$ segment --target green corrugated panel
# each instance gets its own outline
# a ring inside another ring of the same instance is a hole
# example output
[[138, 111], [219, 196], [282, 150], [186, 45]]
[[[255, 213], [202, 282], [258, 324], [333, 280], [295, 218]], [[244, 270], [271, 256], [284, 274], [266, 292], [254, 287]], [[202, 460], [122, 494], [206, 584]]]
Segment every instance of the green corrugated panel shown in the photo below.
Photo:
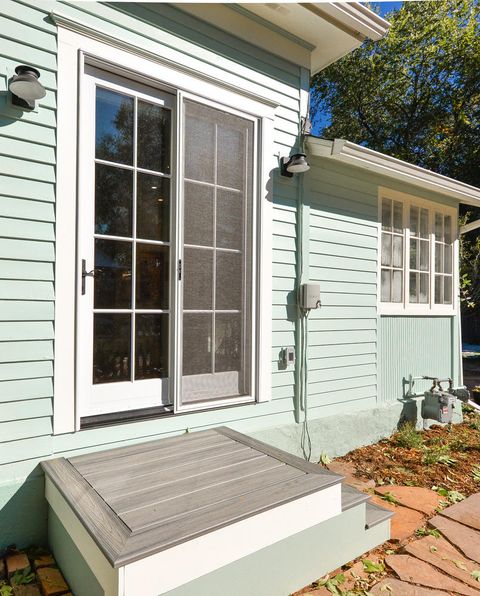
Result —
[[[380, 386], [379, 400], [383, 402], [393, 401], [403, 397], [403, 390], [402, 379], [407, 378], [411, 374], [415, 376], [443, 376], [448, 377], [453, 374], [452, 367], [452, 348], [451, 317], [417, 317], [381, 316], [379, 323], [379, 382]], [[415, 390], [422, 392], [430, 386], [432, 382], [424, 382], [418, 381]]]

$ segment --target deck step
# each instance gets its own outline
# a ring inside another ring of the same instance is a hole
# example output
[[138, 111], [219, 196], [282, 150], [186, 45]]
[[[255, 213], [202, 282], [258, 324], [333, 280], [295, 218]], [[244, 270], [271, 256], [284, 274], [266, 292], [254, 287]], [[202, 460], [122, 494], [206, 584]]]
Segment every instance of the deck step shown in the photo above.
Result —
[[362, 503], [367, 502], [370, 498], [370, 496], [345, 483], [342, 483], [342, 511], [345, 511]]
[[365, 528], [368, 529], [372, 528], [377, 525], [390, 519], [395, 513], [377, 505], [369, 501], [366, 504], [366, 523]]

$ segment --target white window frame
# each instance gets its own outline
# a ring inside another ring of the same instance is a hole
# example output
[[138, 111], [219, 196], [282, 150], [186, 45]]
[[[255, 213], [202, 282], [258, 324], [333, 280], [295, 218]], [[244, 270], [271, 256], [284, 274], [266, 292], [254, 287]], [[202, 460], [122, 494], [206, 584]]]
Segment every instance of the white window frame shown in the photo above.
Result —
[[[398, 191], [383, 187], [379, 187], [378, 198], [378, 236], [377, 307], [380, 315], [436, 316], [454, 316], [457, 310], [459, 289], [458, 276], [458, 239], [457, 208]], [[402, 303], [382, 302], [381, 297], [381, 276], [382, 266], [381, 262], [382, 214], [382, 202], [384, 198], [403, 203], [403, 282]], [[428, 210], [429, 232], [429, 302], [424, 304], [414, 303], [409, 303], [410, 243], [410, 206], [415, 206]], [[435, 282], [435, 243], [434, 220], [435, 212], [452, 216], [452, 260], [452, 304], [435, 304], [434, 286]]]
[[[254, 256], [257, 268], [256, 307], [256, 330], [255, 353], [256, 377], [251, 391], [256, 402], [271, 400], [271, 282], [273, 206], [270, 173], [277, 166], [274, 154], [273, 133], [275, 110], [278, 104], [274, 92], [259, 87], [255, 92], [243, 91], [241, 78], [237, 77], [233, 82], [224, 83], [208, 72], [209, 66], [202, 63], [202, 69], [189, 66], [190, 59], [178, 51], [178, 62], [165, 59], [160, 52], [143, 51], [116, 40], [108, 34], [92, 30], [80, 23], [73, 22], [59, 15], [52, 15], [58, 24], [57, 159], [56, 263], [55, 268], [56, 290], [55, 319], [54, 435], [80, 430], [80, 413], [76, 383], [77, 370], [75, 337], [77, 296], [81, 278], [76, 242], [77, 225], [78, 133], [79, 98], [82, 94], [82, 75], [86, 63], [102, 68], [114, 74], [122, 75], [177, 95], [192, 94], [197, 98], [257, 118], [259, 125], [258, 179], [257, 184], [257, 252]], [[207, 409], [227, 405], [221, 401], [202, 406]], [[173, 396], [177, 390], [173, 379]]]

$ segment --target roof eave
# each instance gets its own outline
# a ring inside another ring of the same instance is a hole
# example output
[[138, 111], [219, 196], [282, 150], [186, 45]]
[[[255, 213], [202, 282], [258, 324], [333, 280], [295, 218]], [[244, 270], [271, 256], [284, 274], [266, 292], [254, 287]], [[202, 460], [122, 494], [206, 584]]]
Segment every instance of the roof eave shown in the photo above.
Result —
[[480, 202], [480, 189], [429, 170], [359, 145], [343, 139], [337, 139], [331, 141], [310, 136], [307, 139], [307, 145], [311, 154], [315, 156], [331, 158], [359, 168], [366, 169], [393, 179], [403, 181], [418, 187], [432, 191], [454, 199], [462, 203], [478, 206]]

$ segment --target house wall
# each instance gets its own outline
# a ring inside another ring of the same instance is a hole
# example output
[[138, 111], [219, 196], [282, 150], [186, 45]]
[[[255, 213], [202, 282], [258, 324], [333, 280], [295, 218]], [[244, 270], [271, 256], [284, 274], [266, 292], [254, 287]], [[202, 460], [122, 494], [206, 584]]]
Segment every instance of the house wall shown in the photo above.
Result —
[[[96, 3], [80, 3], [3, 0], [0, 20], [0, 389], [0, 542], [21, 544], [44, 541], [46, 534], [46, 510], [43, 498], [43, 479], [37, 463], [45, 458], [122, 445], [227, 423], [244, 432], [269, 425], [293, 423], [293, 373], [275, 370], [273, 377], [273, 400], [267, 403], [113, 426], [54, 436], [52, 432], [54, 310], [55, 210], [56, 27], [48, 16], [52, 9], [129, 42], [155, 50], [160, 55], [175, 50], [178, 61], [198, 65], [198, 69], [229, 81], [235, 80], [239, 86], [274, 95], [280, 105], [276, 112], [273, 153], [287, 154], [296, 142], [302, 89], [308, 90], [308, 72], [300, 67], [231, 36], [168, 5], [147, 6], [122, 3], [117, 9]], [[285, 185], [274, 176], [273, 296], [273, 359], [276, 363], [285, 333], [293, 333], [295, 322], [287, 317], [284, 306], [285, 296], [294, 286], [296, 261], [295, 256], [296, 208], [298, 177]], [[47, 94], [33, 113], [24, 113], [11, 105], [7, 87], [16, 64], [28, 63], [39, 69]]]
[[[20, 545], [45, 541], [47, 533], [43, 478], [38, 465], [44, 458], [76, 455], [84, 452], [134, 443], [224, 424], [299, 454], [302, 415], [295, 392], [296, 371], [279, 366], [279, 354], [282, 347], [297, 344], [299, 333], [294, 290], [301, 272], [296, 258], [301, 230], [303, 238], [303, 279], [322, 283], [322, 308], [313, 313], [309, 321], [309, 406], [314, 459], [322, 450], [334, 455], [393, 431], [404, 406], [397, 399], [402, 376], [410, 372], [410, 361], [401, 362], [408, 350], [393, 346], [390, 337], [402, 338], [422, 330], [426, 337], [433, 330], [449, 350], [445, 321], [384, 320], [376, 311], [377, 257], [377, 187], [387, 181], [326, 160], [312, 159], [312, 169], [305, 177], [281, 178], [273, 171], [273, 271], [272, 400], [268, 402], [123, 424], [60, 435], [52, 433], [54, 306], [55, 212], [55, 151], [56, 29], [47, 14], [54, 8], [95, 28], [139, 45], [178, 51], [177, 59], [201, 64], [201, 69], [247, 85], [274, 91], [280, 103], [276, 113], [273, 153], [286, 156], [297, 140], [302, 90], [308, 91], [308, 71], [252, 46], [167, 5], [110, 5], [22, 0], [3, 0], [0, 21], [0, 480], [0, 546], [13, 542]], [[11, 106], [6, 88], [15, 66], [23, 62], [39, 68], [47, 94], [33, 113], [24, 113]], [[433, 359], [430, 355], [419, 370], [431, 371]], [[455, 360], [442, 351], [442, 364]], [[390, 359], [395, 359], [398, 368], [386, 367]], [[419, 357], [426, 357], [427, 349], [419, 349]]]
[[[420, 413], [416, 400], [404, 400], [403, 378], [423, 375], [452, 377], [456, 385], [460, 384], [458, 328], [458, 317], [380, 316], [377, 305], [378, 261], [378, 188], [386, 187], [442, 204], [455, 204], [439, 195], [325, 158], [311, 157], [311, 171], [304, 175], [303, 210], [304, 245], [309, 248], [303, 252], [303, 279], [320, 283], [322, 307], [312, 312], [309, 318], [308, 361], [308, 426], [313, 445], [312, 459], [318, 459], [322, 452], [334, 457], [389, 435], [406, 419], [418, 420]], [[254, 436], [282, 448], [301, 454], [302, 423], [253, 432]], [[415, 390], [422, 393], [431, 382], [417, 382]], [[293, 341], [292, 335], [284, 334], [283, 341]], [[305, 413], [301, 410], [298, 419], [303, 422]]]

